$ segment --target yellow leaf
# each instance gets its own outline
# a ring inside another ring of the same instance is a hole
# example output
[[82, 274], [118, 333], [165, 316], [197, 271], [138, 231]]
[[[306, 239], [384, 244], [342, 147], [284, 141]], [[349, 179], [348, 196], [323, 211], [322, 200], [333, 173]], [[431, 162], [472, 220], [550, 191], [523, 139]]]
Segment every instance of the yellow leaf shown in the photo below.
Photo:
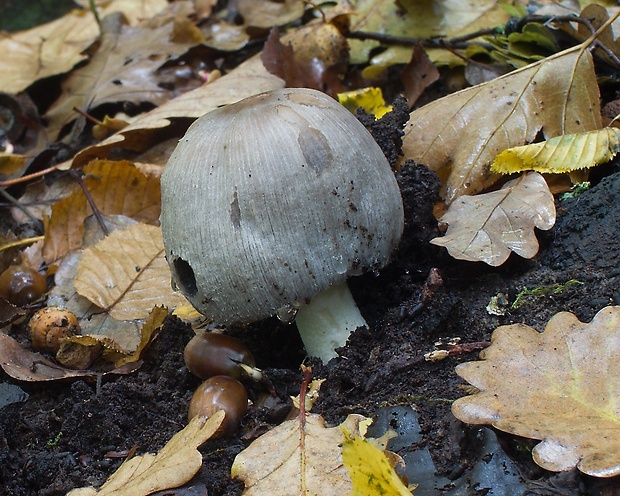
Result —
[[381, 117], [392, 110], [392, 106], [386, 106], [383, 96], [381, 88], [375, 87], [371, 87], [345, 92], [338, 94], [338, 101], [351, 112], [355, 113], [358, 108], [362, 107], [367, 113], [372, 114], [377, 118]]
[[411, 113], [403, 139], [403, 157], [426, 165], [435, 171], [446, 185], [445, 198], [449, 204], [462, 194], [474, 194], [493, 184], [499, 177], [490, 171], [489, 165], [499, 153], [509, 148], [532, 142], [541, 131], [548, 137], [589, 131], [601, 128], [601, 121], [598, 86], [591, 56], [585, 45], [580, 45], [490, 81], [461, 91], [435, 101]]
[[77, 292], [108, 312], [116, 320], [130, 320], [146, 318], [155, 305], [164, 304], [173, 308], [186, 302], [180, 294], [173, 291], [170, 284], [171, 276], [169, 268], [164, 256], [163, 242], [160, 228], [144, 224], [136, 224], [125, 229], [117, 230], [92, 247], [86, 249], [78, 265], [78, 270], [74, 283]]
[[618, 385], [620, 374], [620, 306], [602, 308], [589, 324], [580, 322], [575, 315], [563, 311], [550, 319], [543, 333], [523, 324], [501, 326], [493, 332], [491, 346], [480, 353], [481, 361], [457, 365], [456, 372], [481, 392], [457, 400], [451, 409], [455, 416], [465, 422], [475, 424], [490, 424], [499, 429], [516, 435], [542, 440], [533, 450], [534, 461], [543, 468], [554, 471], [566, 471], [576, 467], [586, 474], [598, 477], [612, 477], [620, 475], [620, 391]]
[[202, 465], [202, 454], [196, 449], [213, 435], [221, 423], [224, 417], [224, 411], [218, 411], [206, 421], [204, 417], [194, 417], [184, 429], [173, 436], [167, 444], [156, 454], [147, 454], [126, 460], [98, 491], [90, 487], [76, 489], [69, 492], [67, 496], [145, 496], [154, 492], [181, 486], [192, 478]]
[[343, 427], [343, 431], [345, 439], [342, 446], [342, 453], [343, 463], [349, 472], [353, 486], [352, 496], [411, 496], [410, 492], [398, 476], [384, 453], [365, 439], [351, 434]]
[[614, 128], [606, 128], [599, 130], [576, 134], [565, 135], [552, 138], [544, 142], [511, 148], [500, 153], [493, 162], [491, 170], [498, 173], [507, 174], [529, 170], [533, 170], [542, 173], [563, 173], [594, 166], [611, 160], [620, 151], [620, 129]]
[[539, 251], [534, 229], [548, 230], [554, 225], [556, 212], [553, 197], [543, 177], [536, 173], [529, 173], [506, 183], [500, 190], [474, 196], [464, 195], [456, 199], [439, 221], [449, 225], [446, 235], [431, 240], [432, 244], [445, 247], [453, 258], [471, 261], [482, 261], [492, 266], [498, 266], [505, 262], [512, 251], [525, 258], [531, 258]]

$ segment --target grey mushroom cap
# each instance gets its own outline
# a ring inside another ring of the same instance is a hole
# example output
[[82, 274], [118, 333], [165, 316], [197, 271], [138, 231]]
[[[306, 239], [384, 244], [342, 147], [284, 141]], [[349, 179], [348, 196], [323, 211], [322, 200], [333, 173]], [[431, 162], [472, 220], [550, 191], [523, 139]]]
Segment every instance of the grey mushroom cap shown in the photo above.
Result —
[[372, 137], [353, 115], [329, 96], [315, 90], [295, 88], [263, 93], [208, 113], [193, 123], [172, 154], [161, 178], [162, 200], [161, 222], [166, 254], [176, 284], [198, 310], [208, 317], [222, 324], [253, 322], [273, 315], [284, 308], [294, 309], [307, 302], [316, 294], [367, 270], [377, 270], [387, 263], [402, 234], [404, 222], [402, 201], [395, 177], [383, 153]]

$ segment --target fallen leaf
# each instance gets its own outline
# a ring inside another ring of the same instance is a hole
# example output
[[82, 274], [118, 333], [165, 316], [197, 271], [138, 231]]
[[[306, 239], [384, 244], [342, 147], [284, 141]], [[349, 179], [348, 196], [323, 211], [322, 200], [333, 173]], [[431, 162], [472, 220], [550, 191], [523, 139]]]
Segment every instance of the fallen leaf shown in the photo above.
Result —
[[620, 476], [620, 392], [618, 385], [620, 374], [620, 306], [605, 308], [598, 312], [589, 324], [582, 323], [572, 313], [562, 312], [551, 318], [542, 334], [524, 324], [501, 326], [493, 332], [491, 346], [480, 353], [481, 361], [457, 365], [456, 372], [481, 392], [457, 400], [452, 407], [453, 414], [464, 422], [475, 424], [490, 424], [499, 429], [515, 435], [542, 440], [532, 451], [536, 463], [547, 470], [564, 471], [577, 467], [583, 473], [598, 477]]
[[116, 320], [132, 320], [146, 318], [154, 306], [164, 304], [172, 308], [183, 304], [187, 301], [171, 288], [171, 274], [164, 256], [164, 247], [160, 227], [143, 224], [137, 224], [124, 229], [115, 231], [94, 246], [85, 249], [78, 266], [78, 271], [74, 283], [77, 292], [108, 313]]
[[85, 119], [74, 110], [77, 108], [87, 113], [101, 104], [122, 101], [136, 103], [149, 102], [158, 106], [174, 96], [174, 91], [164, 91], [155, 76], [157, 70], [171, 58], [182, 54], [197, 43], [181, 43], [172, 41], [174, 23], [172, 19], [160, 26], [151, 27], [147, 25], [127, 26], [123, 24], [121, 13], [103, 18], [99, 48], [87, 65], [73, 71], [63, 83], [63, 94], [46, 113], [48, 135], [54, 141], [64, 126], [76, 118]]
[[403, 68], [400, 76], [404, 86], [404, 95], [410, 107], [412, 107], [427, 87], [439, 79], [439, 71], [431, 61], [426, 51], [420, 45], [416, 45], [413, 51], [410, 62]]
[[338, 102], [349, 110], [354, 113], [361, 107], [366, 113], [374, 115], [378, 119], [382, 117], [387, 113], [392, 111], [392, 106], [387, 106], [383, 96], [381, 88], [375, 87], [370, 87], [344, 92], [338, 94]]
[[306, 2], [299, 0], [284, 0], [280, 1], [264, 0], [258, 2], [254, 0], [237, 0], [237, 9], [247, 25], [258, 28], [269, 29], [274, 26], [281, 26], [292, 22], [302, 17], [306, 7]]
[[563, 135], [541, 142], [508, 149], [502, 152], [496, 157], [491, 166], [492, 171], [503, 174], [507, 174], [532, 170], [542, 173], [562, 173], [587, 168], [610, 161], [620, 150], [620, 129], [610, 127], [599, 130], [576, 134]]
[[532, 142], [541, 131], [546, 138], [562, 135], [590, 131], [601, 127], [599, 92], [591, 55], [584, 45], [580, 45], [485, 83], [461, 91], [435, 101], [411, 113], [403, 141], [403, 157], [426, 165], [435, 171], [446, 185], [445, 200], [449, 204], [462, 194], [473, 194], [493, 184], [498, 176], [490, 172], [489, 165], [498, 154], [508, 148]]
[[160, 306], [156, 306], [151, 311], [141, 329], [141, 339], [139, 344], [135, 351], [128, 356], [120, 357], [115, 363], [115, 367], [120, 367], [128, 363], [136, 362], [142, 358], [145, 352], [159, 333], [169, 313], [167, 308]]
[[102, 312], [101, 308], [76, 292], [74, 282], [77, 271], [77, 266], [83, 252], [72, 252], [64, 257], [58, 268], [54, 277], [55, 286], [48, 293], [47, 305], [65, 308], [75, 314], [78, 318], [83, 334], [91, 336], [102, 336], [101, 340], [107, 338], [123, 351], [133, 351], [137, 349], [141, 340], [141, 328], [143, 324], [142, 320], [120, 321], [113, 318], [106, 312]]
[[[95, 160], [82, 169], [85, 175], [84, 183], [98, 209], [103, 213], [109, 215], [122, 214], [142, 222], [154, 223], [158, 221], [160, 209], [160, 198], [159, 175], [155, 173], [144, 174], [143, 169], [128, 161], [117, 161]], [[43, 249], [44, 258], [49, 263], [58, 259], [70, 251], [78, 249], [82, 246], [82, 237], [84, 229], [84, 220], [93, 213], [81, 188], [74, 184], [74, 193], [53, 205], [51, 215], [44, 219], [45, 233], [46, 237]]]
[[288, 87], [306, 87], [316, 89], [334, 96], [345, 88], [341, 78], [348, 66], [348, 47], [347, 40], [340, 32], [337, 26], [331, 23], [315, 23], [299, 29], [292, 36], [284, 37], [290, 41], [282, 43], [279, 37], [279, 30], [275, 27], [271, 32], [261, 54], [261, 59], [265, 67], [273, 74], [283, 79]]
[[342, 447], [342, 457], [344, 465], [349, 472], [353, 484], [352, 496], [408, 496], [412, 494], [402, 481], [390, 463], [384, 452], [360, 436], [356, 436], [351, 434], [343, 428], [344, 440]]
[[110, 374], [125, 375], [133, 372], [142, 366], [142, 361], [133, 362], [116, 369], [107, 372], [83, 370], [72, 370], [61, 366], [40, 354], [29, 351], [8, 335], [0, 331], [0, 365], [6, 374], [17, 380], [29, 382], [41, 382], [82, 378], [96, 379]]
[[[325, 428], [323, 417], [313, 414], [307, 414], [303, 427], [298, 419], [286, 421], [252, 442], [249, 447], [237, 455], [231, 469], [232, 477], [242, 479], [246, 487], [244, 496], [262, 495], [287, 496], [294, 494], [315, 494], [323, 496], [340, 496], [351, 493], [352, 487], [347, 469], [343, 466], [340, 446], [344, 438], [341, 427]], [[349, 415], [343, 424], [348, 431], [357, 433], [359, 424], [364, 418], [358, 415]]]
[[440, 222], [450, 225], [446, 235], [431, 240], [432, 244], [445, 247], [453, 258], [470, 261], [482, 261], [492, 266], [498, 266], [505, 262], [512, 251], [525, 258], [532, 258], [538, 251], [538, 244], [534, 231], [534, 227], [544, 230], [550, 229], [555, 223], [555, 208], [553, 196], [549, 190], [543, 177], [537, 173], [528, 173], [505, 184], [500, 190], [475, 196], [463, 195], [451, 204], [447, 212], [441, 217]]
[[183, 430], [174, 435], [166, 445], [156, 454], [147, 454], [126, 460], [98, 491], [91, 487], [76, 489], [69, 492], [66, 496], [146, 496], [156, 491], [160, 491], [181, 486], [190, 480], [198, 471], [202, 465], [202, 455], [197, 449], [214, 434], [224, 418], [224, 412], [220, 410], [213, 415], [208, 420], [203, 417], [194, 417]]
[[[4, 92], [16, 94], [25, 89], [37, 80], [69, 71], [75, 65], [87, 58], [83, 53], [99, 36], [99, 28], [87, 5], [85, 10], [75, 9], [58, 19], [29, 30], [15, 33], [0, 33], [0, 51], [3, 55], [0, 59], [0, 86]], [[148, 18], [162, 10], [168, 3], [164, 0], [143, 0], [139, 2], [132, 0], [112, 0], [100, 9], [99, 13], [102, 17], [111, 12], [122, 12], [131, 24], [135, 24], [138, 18]]]

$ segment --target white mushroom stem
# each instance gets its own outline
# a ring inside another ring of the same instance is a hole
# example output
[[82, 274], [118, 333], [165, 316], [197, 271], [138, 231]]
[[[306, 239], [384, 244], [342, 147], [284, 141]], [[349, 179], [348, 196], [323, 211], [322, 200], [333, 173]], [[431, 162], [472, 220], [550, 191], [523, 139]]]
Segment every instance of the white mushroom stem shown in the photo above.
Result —
[[344, 346], [351, 332], [360, 327], [367, 327], [367, 323], [362, 316], [355, 302], [346, 282], [332, 286], [314, 296], [309, 304], [301, 306], [296, 315], [295, 321], [308, 355], [320, 358], [325, 363], [336, 356], [335, 348]]

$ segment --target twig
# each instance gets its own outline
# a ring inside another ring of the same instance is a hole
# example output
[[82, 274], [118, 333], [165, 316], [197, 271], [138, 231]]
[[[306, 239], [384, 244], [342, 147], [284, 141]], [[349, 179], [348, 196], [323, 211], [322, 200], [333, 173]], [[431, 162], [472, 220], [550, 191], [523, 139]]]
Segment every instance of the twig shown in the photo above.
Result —
[[101, 20], [99, 16], [97, 8], [94, 0], [89, 0], [89, 5], [90, 9], [94, 16], [96, 22], [99, 27], [101, 33]]
[[81, 188], [94, 214], [96, 219], [104, 234], [107, 236], [109, 232], [102, 215], [100, 211], [97, 207], [81, 176], [79, 171], [75, 170], [68, 171], [72, 177], [78, 184]]
[[35, 217], [30, 211], [15, 198], [9, 193], [5, 189], [0, 189], [0, 194], [8, 200], [12, 204], [21, 211], [36, 224], [40, 232], [43, 231], [43, 226], [40, 220]]
[[26, 175], [10, 180], [0, 181], [0, 188], [6, 188], [14, 185], [23, 183], [42, 176], [54, 171], [58, 169], [63, 163], [55, 165], [34, 173]]

